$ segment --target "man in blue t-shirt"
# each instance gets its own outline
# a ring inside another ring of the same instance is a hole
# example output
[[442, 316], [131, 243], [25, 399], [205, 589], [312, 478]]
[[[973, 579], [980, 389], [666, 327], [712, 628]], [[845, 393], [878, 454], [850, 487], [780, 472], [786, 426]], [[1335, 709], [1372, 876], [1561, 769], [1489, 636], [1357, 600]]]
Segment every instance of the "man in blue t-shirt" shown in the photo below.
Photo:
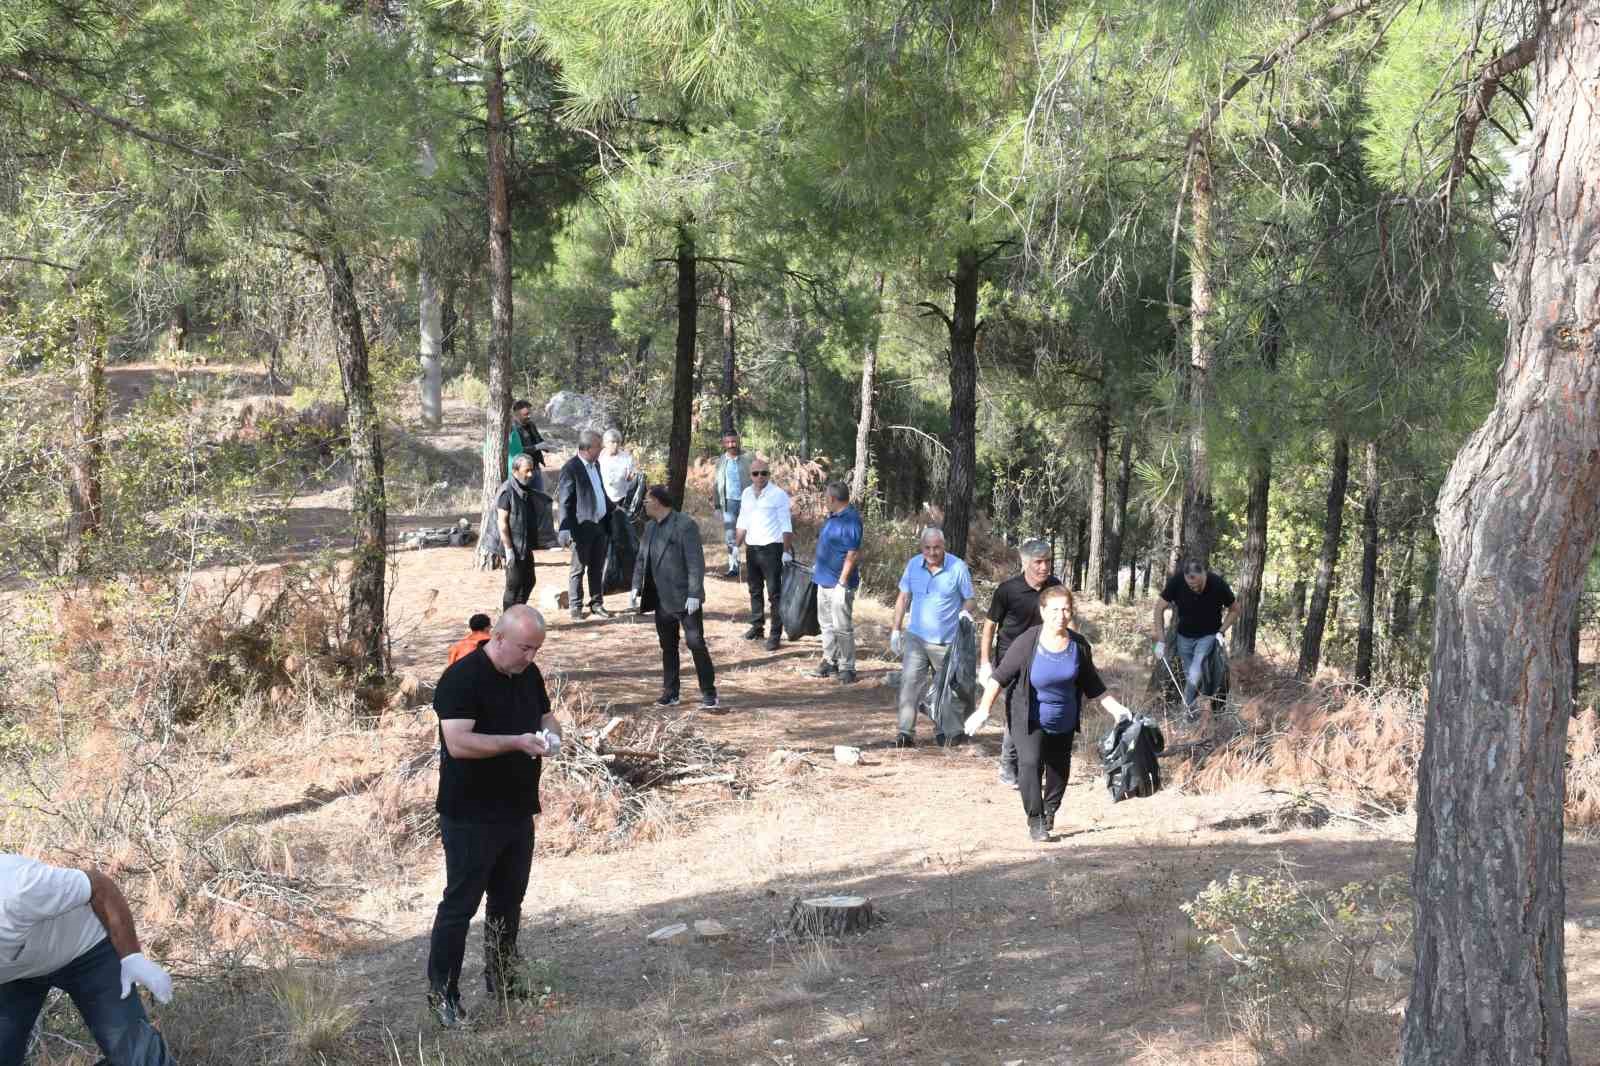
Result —
[[[890, 643], [891, 654], [902, 655], [901, 685], [899, 690], [897, 747], [913, 747], [918, 701], [926, 691], [932, 677], [940, 670], [959, 632], [959, 623], [964, 616], [970, 623], [975, 604], [971, 573], [962, 559], [947, 552], [943, 531], [931, 525], [922, 532], [919, 554], [907, 562], [900, 582]], [[936, 722], [936, 742], [962, 735], [963, 722], [958, 718], [952, 722]], [[902, 622], [906, 628], [902, 642]]]
[[825, 487], [825, 503], [830, 513], [819, 534], [812, 580], [817, 587], [818, 616], [823, 644], [823, 660], [811, 676], [822, 678], [836, 675], [840, 684], [850, 684], [856, 681], [853, 623], [853, 601], [859, 582], [858, 560], [864, 528], [860, 514], [849, 502], [849, 487], [842, 482], [834, 480]]

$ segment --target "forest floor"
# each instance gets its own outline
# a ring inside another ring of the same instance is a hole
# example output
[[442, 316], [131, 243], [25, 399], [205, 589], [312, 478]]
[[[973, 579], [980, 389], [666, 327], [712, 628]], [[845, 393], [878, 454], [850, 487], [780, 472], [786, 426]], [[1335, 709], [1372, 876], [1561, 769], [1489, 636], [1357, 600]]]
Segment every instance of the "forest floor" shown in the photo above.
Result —
[[[436, 841], [409, 848], [385, 845], [377, 813], [383, 776], [437, 744], [430, 708], [388, 712], [374, 725], [331, 734], [290, 724], [183, 757], [209, 823], [255, 825], [304, 879], [338, 892], [350, 933], [334, 946], [294, 949], [308, 992], [297, 998], [275, 984], [275, 1014], [216, 1007], [229, 976], [182, 965], [176, 1003], [156, 1012], [189, 1062], [474, 1063], [997, 1064], [1333, 1063], [1392, 1054], [1409, 985], [1409, 948], [1378, 943], [1353, 980], [1355, 1006], [1346, 1016], [1309, 987], [1275, 998], [1252, 995], [1217, 948], [1203, 945], [1179, 905], [1230, 873], [1289, 873], [1310, 890], [1410, 876], [1413, 826], [1407, 817], [1275, 830], [1267, 817], [1285, 798], [1251, 786], [1206, 796], [1169, 791], [1114, 805], [1100, 784], [1092, 746], [1106, 723], [1092, 722], [1074, 754], [1074, 775], [1051, 842], [1031, 843], [1016, 791], [997, 783], [998, 732], [990, 726], [967, 748], [936, 749], [924, 723], [915, 750], [893, 751], [894, 689], [885, 686], [888, 607], [864, 596], [856, 610], [861, 682], [850, 687], [806, 676], [820, 658], [815, 637], [770, 652], [740, 638], [749, 606], [743, 585], [707, 579], [707, 633], [724, 710], [651, 707], [660, 686], [660, 654], [648, 619], [570, 619], [556, 611], [538, 663], [553, 687], [581, 685], [605, 714], [640, 720], [690, 716], [696, 730], [737, 750], [742, 784], [668, 788], [671, 830], [615, 848], [591, 848], [543, 823], [520, 944], [547, 996], [538, 1005], [502, 1007], [483, 1000], [478, 922], [474, 926], [463, 983], [475, 1022], [467, 1032], [440, 1033], [423, 1012], [423, 963], [444, 869]], [[390, 612], [396, 670], [432, 681], [469, 614], [498, 608], [502, 575], [476, 569], [470, 548], [398, 553]], [[1566, 840], [1568, 985], [1575, 1062], [1600, 1064], [1600, 948], [1600, 846], [1572, 835]], [[871, 896], [879, 918], [864, 934], [801, 942], [780, 934], [791, 899], [840, 892]], [[1103, 640], [1096, 656], [1114, 693], [1138, 708], [1148, 667]], [[659, 926], [705, 918], [728, 927], [725, 941], [655, 947], [645, 937]], [[1103, 633], [1137, 626], [1145, 608], [1083, 604], [1080, 612]], [[726, 562], [708, 507], [690, 501], [706, 533], [708, 573]], [[425, 446], [456, 452], [469, 470], [475, 442], [460, 426]], [[565, 582], [565, 553], [540, 552], [539, 589]], [[47, 1042], [42, 1050], [52, 1064], [90, 1059]], [[864, 748], [861, 765], [837, 764], [833, 746]], [[308, 495], [302, 536], [329, 502]], [[397, 524], [436, 524], [443, 512], [397, 516]], [[693, 671], [685, 655], [685, 696], [693, 696]]]

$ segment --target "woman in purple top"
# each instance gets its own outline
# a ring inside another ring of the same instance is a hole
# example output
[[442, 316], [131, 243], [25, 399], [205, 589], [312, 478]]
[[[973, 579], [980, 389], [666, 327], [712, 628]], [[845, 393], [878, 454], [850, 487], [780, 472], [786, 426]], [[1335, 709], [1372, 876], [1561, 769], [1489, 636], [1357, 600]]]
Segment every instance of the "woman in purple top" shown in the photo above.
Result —
[[1033, 841], [1047, 841], [1066, 788], [1074, 736], [1079, 729], [1084, 702], [1103, 698], [1106, 711], [1118, 716], [1129, 712], [1109, 694], [1094, 665], [1090, 644], [1072, 628], [1074, 599], [1066, 586], [1053, 586], [1042, 591], [1038, 601], [1043, 623], [1027, 630], [1011, 644], [1001, 662], [986, 682], [974, 720], [984, 720], [1000, 692], [1008, 690], [1008, 725], [1018, 753], [1019, 789]]

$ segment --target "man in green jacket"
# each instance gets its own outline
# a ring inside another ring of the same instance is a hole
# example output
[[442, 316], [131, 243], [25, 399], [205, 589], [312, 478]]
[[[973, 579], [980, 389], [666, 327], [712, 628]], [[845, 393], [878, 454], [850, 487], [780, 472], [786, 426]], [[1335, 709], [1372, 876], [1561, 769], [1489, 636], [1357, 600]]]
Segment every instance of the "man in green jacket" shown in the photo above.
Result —
[[512, 428], [508, 437], [507, 462], [507, 477], [514, 475], [513, 461], [520, 454], [528, 454], [532, 458], [534, 467], [534, 489], [542, 488], [542, 470], [544, 463], [544, 454], [538, 447], [543, 439], [531, 418], [532, 407], [530, 402], [520, 398], [512, 405]]

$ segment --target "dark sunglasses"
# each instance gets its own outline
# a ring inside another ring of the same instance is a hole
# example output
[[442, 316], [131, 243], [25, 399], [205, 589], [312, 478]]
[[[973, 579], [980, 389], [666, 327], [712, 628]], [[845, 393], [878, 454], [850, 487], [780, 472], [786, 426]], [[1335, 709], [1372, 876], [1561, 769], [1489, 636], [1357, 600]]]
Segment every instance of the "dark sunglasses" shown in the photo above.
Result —
[[760, 470], [756, 471], [751, 471], [751, 477], [765, 477], [769, 476], [769, 472], [764, 470]]

